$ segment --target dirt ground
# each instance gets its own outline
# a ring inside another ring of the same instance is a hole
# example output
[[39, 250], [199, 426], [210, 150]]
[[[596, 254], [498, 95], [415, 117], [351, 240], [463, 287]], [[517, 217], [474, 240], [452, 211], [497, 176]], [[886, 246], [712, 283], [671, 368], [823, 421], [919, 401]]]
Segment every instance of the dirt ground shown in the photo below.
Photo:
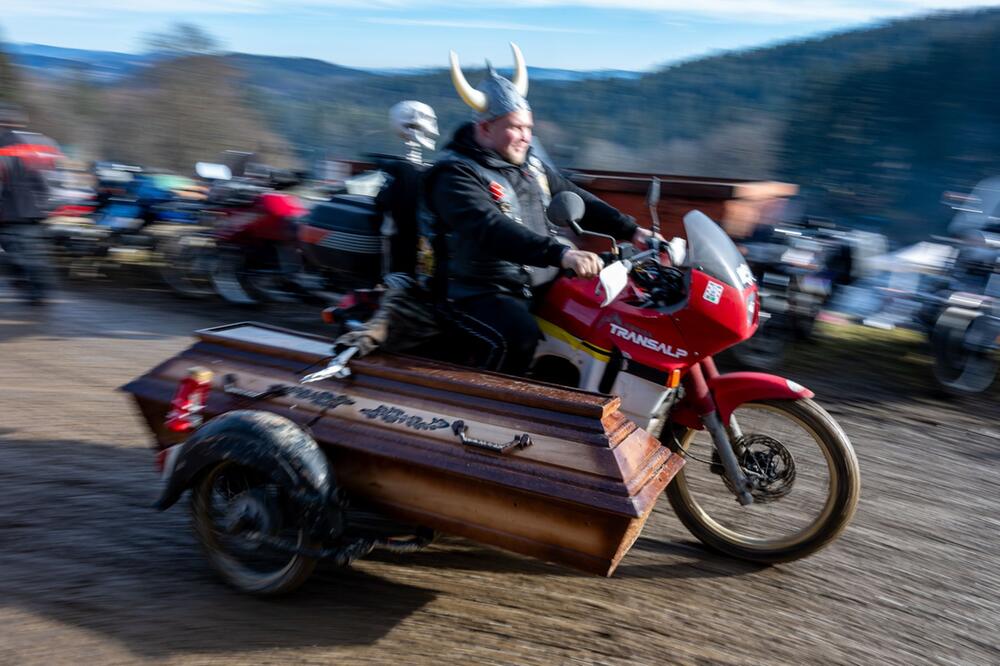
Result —
[[628, 664], [1000, 664], [1000, 407], [997, 391], [973, 400], [943, 401], [933, 393], [916, 349], [888, 346], [891, 363], [872, 358], [863, 341], [823, 342], [784, 373], [817, 391], [819, 401], [840, 420], [856, 448], [862, 471], [862, 498], [855, 521], [836, 544], [807, 560], [774, 567], [753, 566], [711, 554], [689, 536], [663, 500], [614, 578], [597, 578], [450, 537], [415, 555], [376, 555], [347, 570], [323, 568], [295, 596], [263, 601], [232, 592], [214, 577], [191, 535], [184, 503], [162, 514], [149, 508], [158, 488], [148, 436], [128, 398], [114, 389], [187, 345], [193, 329], [248, 318], [317, 329], [315, 315], [285, 306], [262, 314], [176, 300], [156, 291], [92, 284], [66, 290], [46, 309], [24, 307], [0, 292], [0, 664], [333, 664], [365, 663]]

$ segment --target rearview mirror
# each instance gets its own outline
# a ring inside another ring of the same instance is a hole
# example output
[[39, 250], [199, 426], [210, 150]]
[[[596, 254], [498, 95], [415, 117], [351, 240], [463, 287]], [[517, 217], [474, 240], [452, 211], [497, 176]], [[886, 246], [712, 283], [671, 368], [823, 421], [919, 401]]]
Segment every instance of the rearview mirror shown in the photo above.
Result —
[[604, 290], [605, 297], [600, 307], [605, 307], [618, 297], [627, 285], [630, 265], [626, 262], [620, 261], [616, 261], [603, 268], [599, 274], [599, 287]]
[[554, 224], [561, 226], [568, 226], [578, 235], [582, 235], [583, 231], [578, 223], [585, 213], [585, 204], [581, 197], [573, 192], [565, 191], [557, 194], [552, 200], [547, 210], [547, 217]]

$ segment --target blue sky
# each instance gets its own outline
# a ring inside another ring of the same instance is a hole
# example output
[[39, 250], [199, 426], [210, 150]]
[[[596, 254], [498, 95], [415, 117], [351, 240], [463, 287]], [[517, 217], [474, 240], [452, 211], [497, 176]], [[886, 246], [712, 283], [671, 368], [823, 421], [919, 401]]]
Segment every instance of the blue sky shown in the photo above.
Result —
[[994, 3], [958, 0], [700, 0], [585, 0], [576, 3], [557, 0], [437, 0], [429, 3], [389, 0], [1, 0], [0, 27], [4, 40], [127, 52], [142, 51], [143, 35], [177, 21], [194, 22], [217, 37], [228, 51], [310, 57], [355, 67], [445, 67], [449, 49], [456, 49], [463, 61], [478, 66], [485, 57], [504, 67], [510, 59], [507, 41], [518, 42], [529, 65], [575, 69], [619, 69], [640, 70], [717, 51], [755, 46], [896, 18], [943, 10], [987, 6]]

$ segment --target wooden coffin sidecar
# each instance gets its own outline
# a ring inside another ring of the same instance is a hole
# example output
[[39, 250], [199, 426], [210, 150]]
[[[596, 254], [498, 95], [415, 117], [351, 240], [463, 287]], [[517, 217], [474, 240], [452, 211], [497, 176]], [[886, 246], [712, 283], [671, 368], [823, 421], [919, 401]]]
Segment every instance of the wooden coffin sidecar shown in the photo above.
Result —
[[[337, 484], [351, 498], [358, 498], [394, 518], [594, 573], [609, 576], [638, 536], [659, 495], [684, 461], [618, 412], [619, 399], [411, 357], [378, 354], [350, 362], [350, 377], [300, 385], [301, 376], [331, 358], [331, 340], [254, 323], [241, 323], [199, 331], [194, 345], [122, 388], [133, 395], [161, 450], [178, 443], [178, 434], [164, 426], [171, 399], [192, 365], [212, 370], [212, 387], [203, 409], [205, 420], [236, 409], [264, 409], [305, 425], [324, 452]], [[247, 396], [281, 385], [284, 393], [248, 404]]]

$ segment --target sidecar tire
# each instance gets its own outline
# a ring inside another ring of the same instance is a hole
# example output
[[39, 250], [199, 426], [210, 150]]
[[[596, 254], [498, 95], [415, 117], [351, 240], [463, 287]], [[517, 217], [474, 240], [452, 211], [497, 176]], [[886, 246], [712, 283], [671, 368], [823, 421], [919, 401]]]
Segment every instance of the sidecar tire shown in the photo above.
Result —
[[[211, 516], [213, 487], [222, 472], [247, 470], [252, 473], [260, 471], [245, 467], [229, 460], [223, 460], [206, 471], [192, 488], [191, 499], [192, 525], [210, 565], [223, 580], [240, 591], [259, 596], [271, 596], [289, 593], [301, 586], [313, 572], [318, 561], [298, 554], [288, 556], [288, 562], [273, 572], [256, 571], [225, 551], [218, 541], [219, 533], [214, 529]], [[299, 543], [303, 548], [315, 549], [321, 545], [307, 539], [304, 531], [299, 532]]]

